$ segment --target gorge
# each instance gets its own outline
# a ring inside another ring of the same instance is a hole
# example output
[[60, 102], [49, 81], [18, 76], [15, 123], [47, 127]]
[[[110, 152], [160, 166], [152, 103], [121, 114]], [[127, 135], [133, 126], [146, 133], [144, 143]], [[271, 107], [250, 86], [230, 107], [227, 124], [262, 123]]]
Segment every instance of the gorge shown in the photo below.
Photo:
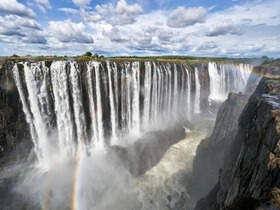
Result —
[[[261, 80], [260, 84], [244, 109], [245, 104], [260, 80], [260, 73], [267, 76], [270, 72], [266, 70], [260, 71], [249, 64], [233, 63], [200, 62], [195, 64], [186, 62], [118, 61], [101, 61], [78, 62], [72, 61], [49, 61], [5, 63], [1, 71], [1, 139], [0, 143], [1, 171], [0, 194], [3, 208], [42, 209], [206, 209], [232, 208], [238, 194], [261, 199], [266, 198], [265, 202], [269, 201], [269, 189], [274, 189], [275, 199], [279, 183], [274, 181], [279, 175], [278, 152], [277, 148], [279, 134], [272, 131], [267, 133], [262, 129], [258, 130], [261, 136], [272, 135], [273, 142], [268, 143], [271, 153], [273, 173], [266, 190], [267, 194], [256, 193], [256, 183], [250, 184], [251, 191], [242, 188], [243, 184], [239, 190], [232, 188], [243, 179], [235, 176], [236, 172], [247, 179], [246, 174], [258, 174], [263, 161], [254, 156], [256, 160], [255, 172], [245, 172], [239, 168], [243, 159], [247, 145], [261, 157], [267, 157], [259, 154], [263, 147], [256, 149], [248, 139], [256, 140], [254, 127], [254, 121], [259, 129], [271, 109], [272, 117], [266, 119], [273, 124], [279, 110], [279, 86], [276, 80]], [[267, 179], [268, 175], [260, 176], [258, 183]], [[210, 194], [195, 205], [196, 201], [205, 196], [214, 187]], [[259, 125], [255, 115], [263, 118]], [[208, 177], [205, 182], [205, 172], [214, 178]], [[259, 73], [258, 77], [252, 76], [251, 72]], [[214, 121], [218, 108], [217, 120], [214, 127]], [[232, 149], [231, 144], [240, 146]], [[263, 106], [266, 112], [262, 113]]]

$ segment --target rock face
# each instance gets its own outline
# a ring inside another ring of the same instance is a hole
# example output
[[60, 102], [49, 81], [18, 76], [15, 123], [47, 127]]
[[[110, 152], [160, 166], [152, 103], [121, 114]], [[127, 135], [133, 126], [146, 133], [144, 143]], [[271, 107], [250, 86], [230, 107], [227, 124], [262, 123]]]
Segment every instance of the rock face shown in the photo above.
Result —
[[[260, 209], [280, 209], [280, 128], [280, 79], [273, 79], [263, 78], [254, 93], [250, 98], [239, 119], [238, 130], [234, 136], [231, 143], [226, 151], [224, 165], [217, 184], [208, 195], [197, 203], [195, 210], [226, 209], [244, 210], [255, 209], [259, 206]], [[229, 133], [225, 136], [233, 135]]]
[[[25, 117], [22, 111], [21, 104], [19, 99], [18, 92], [16, 88], [14, 83], [13, 76], [10, 70], [12, 67], [12, 63], [5, 63], [0, 70], [0, 158], [4, 154], [14, 149], [16, 145], [20, 145], [22, 143], [21, 140], [25, 138], [28, 139], [29, 135], [29, 132], [27, 124], [25, 120]], [[26, 141], [29, 146], [25, 145], [23, 146], [27, 148], [22, 148], [22, 151], [29, 150], [31, 146], [31, 142]]]
[[206, 195], [210, 190], [216, 184], [218, 179], [219, 169], [222, 168], [224, 156], [225, 149], [231, 143], [232, 137], [236, 134], [237, 130], [238, 118], [242, 111], [249, 97], [240, 93], [230, 93], [227, 100], [223, 103], [219, 110], [214, 128], [212, 134], [209, 138], [204, 139], [200, 144], [197, 149], [196, 154], [193, 165], [193, 170], [189, 184], [188, 188], [193, 199], [197, 200]]
[[137, 176], [141, 175], [154, 166], [159, 162], [166, 152], [170, 147], [172, 145], [183, 139], [185, 136], [185, 130], [182, 125], [176, 125], [176, 126], [162, 130], [149, 132], [136, 141], [132, 144], [125, 148], [118, 146], [111, 146], [110, 151], [114, 156], [115, 154], [120, 161], [120, 164], [126, 168], [133, 176]]
[[200, 104], [201, 110], [205, 113], [209, 112], [208, 111], [209, 105], [208, 100], [210, 92], [210, 88], [209, 90], [210, 84], [210, 79], [208, 69], [208, 64], [206, 63], [198, 63], [197, 68], [198, 68], [200, 84], [201, 85], [200, 100]]
[[248, 80], [248, 81], [245, 92], [251, 94], [253, 93], [257, 86], [259, 82], [261, 77], [276, 78], [280, 78], [279, 71], [280, 73], [280, 67], [276, 65], [264, 65], [266, 64], [254, 67], [252, 71]]

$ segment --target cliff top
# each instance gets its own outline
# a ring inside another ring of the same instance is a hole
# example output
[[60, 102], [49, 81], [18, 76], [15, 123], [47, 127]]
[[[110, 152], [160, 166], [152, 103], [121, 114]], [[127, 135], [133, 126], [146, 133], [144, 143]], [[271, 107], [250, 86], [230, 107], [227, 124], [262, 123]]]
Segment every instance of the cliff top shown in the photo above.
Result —
[[256, 58], [238, 58], [216, 57], [204, 57], [182, 56], [146, 56], [142, 57], [132, 56], [128, 56], [106, 57], [97, 55], [89, 56], [85, 55], [77, 56], [36, 56], [20, 56], [15, 55], [11, 56], [5, 57], [0, 62], [0, 64], [7, 61], [17, 61], [15, 62], [24, 61], [61, 61], [74, 60], [80, 62], [84, 62], [93, 60], [102, 61], [108, 60], [115, 61], [151, 61], [168, 62], [177, 63], [186, 62], [191, 64], [204, 62], [208, 62], [213, 61], [221, 63], [254, 63], [252, 62], [256, 60]]

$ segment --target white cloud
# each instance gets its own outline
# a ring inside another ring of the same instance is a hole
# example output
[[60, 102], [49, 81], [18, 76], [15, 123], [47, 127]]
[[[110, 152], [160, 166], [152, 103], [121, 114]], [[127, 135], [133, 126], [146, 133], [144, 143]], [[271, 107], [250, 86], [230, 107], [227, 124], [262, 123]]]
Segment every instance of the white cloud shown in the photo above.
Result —
[[204, 8], [203, 7], [187, 8], [180, 6], [178, 8], [172, 11], [167, 21], [167, 25], [170, 27], [175, 28], [182, 28], [193, 25], [197, 23], [201, 23], [205, 21], [204, 20], [207, 14], [207, 10]]
[[225, 22], [218, 23], [214, 25], [212, 25], [206, 33], [207, 36], [217, 36], [231, 34], [238, 35], [242, 35], [242, 32], [240, 28], [234, 25], [233, 24], [231, 21], [223, 21]]
[[[25, 48], [32, 52], [31, 47], [27, 48], [27, 43], [46, 43], [47, 38], [47, 44], [41, 45], [34, 51], [51, 52], [55, 54], [77, 54], [91, 51], [108, 55], [152, 55], [175, 54], [201, 56], [250, 56], [267, 55], [273, 57], [279, 57], [280, 51], [280, 17], [279, 10], [280, 0], [260, 0], [240, 1], [234, 6], [221, 11], [211, 8], [206, 9], [202, 7], [191, 8], [179, 7], [171, 10], [161, 9], [150, 11], [145, 13], [142, 7], [147, 0], [137, 0], [130, 4], [128, 0], [114, 0], [110, 3], [98, 5], [94, 8], [88, 7], [91, 1], [75, 1], [80, 8], [59, 8], [58, 10], [70, 14], [69, 18], [74, 18], [70, 20], [58, 21], [50, 21], [48, 28], [41, 30], [39, 24], [34, 20], [15, 16], [2, 18], [2, 25], [0, 19], [0, 46], [4, 41], [7, 46], [17, 42], [21, 44], [25, 44]], [[78, 23], [73, 20], [78, 20], [83, 22]]]
[[52, 6], [49, 1], [50, 0], [30, 0], [29, 3], [29, 5], [36, 7], [38, 7], [39, 8], [41, 12], [46, 13], [47, 8], [48, 9], [51, 9], [52, 7]]
[[62, 11], [66, 13], [73, 14], [77, 15], [80, 14], [80, 11], [76, 9], [70, 8], [58, 8], [59, 11]]
[[116, 13], [122, 14], [126, 13], [127, 14], [141, 14], [143, 11], [140, 5], [138, 4], [128, 5], [126, 1], [127, 0], [120, 0], [117, 2], [117, 6], [115, 10]]
[[21, 17], [14, 15], [9, 15], [1, 17], [0, 18], [0, 35], [5, 42], [13, 43], [15, 40], [21, 41], [27, 43], [46, 44], [47, 42], [41, 29], [40, 30], [40, 26], [35, 20], [26, 18], [27, 17]]
[[118, 0], [118, 1], [115, 7], [111, 3], [107, 4], [97, 5], [94, 9], [94, 11], [90, 11], [90, 12], [84, 10], [83, 9], [81, 14], [84, 19], [88, 22], [92, 23], [93, 24], [101, 24], [97, 22], [101, 22], [102, 20], [102, 24], [119, 25], [125, 25], [135, 23], [136, 19], [139, 15], [143, 13], [143, 9], [140, 5], [136, 3], [131, 5], [127, 4], [126, 0]]
[[49, 23], [49, 27], [47, 31], [47, 35], [52, 37], [56, 39], [61, 42], [67, 43], [71, 42], [80, 43], [93, 43], [93, 40], [92, 35], [86, 32], [86, 28], [84, 24], [82, 22], [78, 23], [71, 22], [70, 20], [67, 20], [63, 21], [50, 21]]
[[90, 4], [91, 0], [72, 0], [72, 2], [76, 5], [80, 7], [84, 7]]
[[22, 27], [32, 29], [39, 29], [40, 27], [40, 26], [34, 19], [24, 18], [26, 17], [21, 17], [14, 15], [8, 15], [0, 17], [0, 26], [1, 26], [12, 29], [15, 31]]
[[5, 0], [1, 0], [0, 3], [0, 12], [11, 14], [13, 14], [24, 17], [35, 18], [36, 16], [36, 15], [33, 10], [32, 10], [24, 5], [18, 2], [16, 1], [18, 0], [8, 0], [10, 1]]
[[257, 25], [261, 24], [270, 25], [278, 25], [280, 21], [279, 8], [280, 4], [279, 0], [271, 0], [267, 1], [261, 0], [254, 0], [243, 4], [239, 4], [225, 10], [213, 13], [214, 14], [209, 15], [207, 19], [208, 19], [209, 23], [212, 22], [218, 23], [220, 22], [224, 22], [229, 20], [234, 24], [238, 24]]

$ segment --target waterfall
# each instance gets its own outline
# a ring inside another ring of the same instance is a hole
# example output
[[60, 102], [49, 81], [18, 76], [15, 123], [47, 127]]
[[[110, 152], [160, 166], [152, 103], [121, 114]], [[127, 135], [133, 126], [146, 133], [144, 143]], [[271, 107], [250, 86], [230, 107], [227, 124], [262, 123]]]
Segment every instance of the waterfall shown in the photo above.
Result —
[[152, 118], [153, 122], [155, 122], [158, 116], [157, 110], [158, 111], [156, 108], [158, 101], [158, 97], [157, 92], [158, 94], [157, 87], [158, 83], [157, 76], [157, 70], [156, 70], [157, 68], [155, 63], [153, 61], [153, 79], [152, 86], [153, 84], [152, 93], [152, 109], [151, 107]]
[[186, 70], [187, 78], [187, 119], [190, 120], [191, 118], [191, 77], [188, 69], [184, 69]]
[[[117, 127], [116, 110], [114, 100], [113, 85], [112, 78], [111, 73], [112, 75], [112, 70], [109, 62], [107, 62], [108, 75], [109, 85], [109, 92], [110, 108], [111, 116], [110, 114], [111, 122], [112, 134], [111, 138], [114, 143], [116, 142], [117, 134]], [[115, 68], [114, 70], [116, 70]]]
[[173, 68], [174, 76], [174, 89], [173, 96], [174, 94], [173, 107], [173, 113], [175, 113], [179, 110], [177, 110], [177, 106], [178, 90], [178, 74], [176, 64], [174, 64], [174, 70]]
[[[155, 128], [160, 128], [179, 121], [191, 120], [202, 111], [200, 106], [202, 99], [203, 84], [200, 78], [200, 69], [196, 68], [192, 69], [183, 65], [153, 62], [129, 62], [117, 63], [109, 61], [104, 62], [92, 61], [81, 64], [76, 62], [60, 61], [55, 61], [51, 63], [41, 62], [16, 64], [13, 69], [14, 78], [19, 94], [26, 120], [29, 125], [35, 151], [40, 162], [44, 164], [50, 161], [54, 152], [69, 156], [76, 156], [78, 151], [98, 147], [104, 149], [109, 146], [117, 144], [123, 144], [127, 136], [139, 134]], [[229, 91], [242, 91], [245, 87], [251, 67], [246, 64], [217, 64], [212, 62], [208, 64], [210, 84], [210, 100], [225, 98]]]
[[195, 99], [194, 112], [195, 114], [199, 114], [200, 112], [200, 90], [201, 88], [198, 74], [198, 70], [196, 66], [195, 68], [195, 89], [196, 87], [195, 95]]
[[51, 71], [53, 91], [56, 117], [57, 127], [59, 143], [59, 148], [68, 154], [74, 155], [75, 151], [75, 145], [72, 143], [75, 142], [74, 129], [73, 117], [73, 113], [71, 108], [69, 91], [68, 75], [66, 66], [66, 62], [53, 62], [51, 66]]
[[244, 92], [248, 79], [252, 70], [252, 66], [249, 64], [220, 64], [218, 65], [214, 62], [209, 62], [208, 64], [208, 68], [210, 80], [210, 94], [209, 99], [211, 100], [218, 101], [222, 101], [226, 99], [229, 92], [233, 91], [236, 92]]
[[82, 88], [80, 84], [81, 83], [79, 74], [79, 70], [77, 64], [78, 63], [71, 63], [70, 74], [71, 81], [72, 87], [73, 105], [75, 122], [76, 126], [77, 133], [77, 137], [76, 139], [79, 147], [83, 147], [86, 143], [87, 139], [86, 130], [86, 123], [83, 105], [82, 94]]
[[169, 97], [168, 104], [168, 115], [170, 115], [171, 117], [172, 111], [172, 79], [171, 66], [169, 65], [167, 65], [168, 79], [168, 99]]
[[133, 85], [132, 90], [132, 130], [137, 133], [140, 131], [140, 69], [139, 62], [136, 62], [132, 63], [132, 81]]
[[150, 117], [150, 104], [151, 100], [150, 96], [151, 90], [151, 76], [152, 70], [151, 63], [149, 62], [145, 62], [145, 77], [144, 82], [145, 80], [144, 87], [144, 102], [143, 119], [143, 123], [144, 125], [149, 123]]
[[96, 98], [96, 108], [97, 106], [96, 113], [96, 121], [98, 132], [98, 136], [97, 141], [99, 146], [103, 147], [104, 145], [104, 136], [103, 123], [103, 119], [102, 114], [103, 116], [102, 109], [102, 105], [101, 100], [102, 100], [101, 96], [101, 92], [100, 79], [101, 81], [100, 72], [100, 66], [98, 62], [94, 61], [92, 61], [93, 66], [95, 71], [95, 80]]
[[40, 149], [37, 135], [33, 122], [32, 116], [30, 112], [28, 103], [26, 98], [24, 92], [22, 84], [20, 77], [19, 70], [17, 65], [16, 64], [13, 68], [13, 72], [15, 83], [17, 87], [19, 94], [20, 99], [22, 104], [22, 108], [25, 115], [26, 120], [29, 126], [32, 139], [33, 139], [35, 152], [39, 155], [38, 156], [39, 162], [42, 158], [42, 155], [40, 155]]
[[96, 144], [97, 143], [97, 139], [99, 135], [98, 134], [97, 118], [95, 105], [94, 94], [93, 83], [92, 85], [93, 79], [93, 71], [90, 63], [88, 63], [87, 66], [87, 81], [89, 100], [89, 106], [91, 117], [90, 116], [91, 122], [91, 131], [90, 133], [91, 137], [91, 141], [92, 145]]
[[226, 97], [219, 91], [221, 90], [220, 87], [221, 87], [220, 82], [221, 82], [216, 63], [212, 62], [211, 61], [208, 65], [208, 68], [210, 80], [210, 94], [209, 99], [211, 100], [215, 100], [219, 101]]

